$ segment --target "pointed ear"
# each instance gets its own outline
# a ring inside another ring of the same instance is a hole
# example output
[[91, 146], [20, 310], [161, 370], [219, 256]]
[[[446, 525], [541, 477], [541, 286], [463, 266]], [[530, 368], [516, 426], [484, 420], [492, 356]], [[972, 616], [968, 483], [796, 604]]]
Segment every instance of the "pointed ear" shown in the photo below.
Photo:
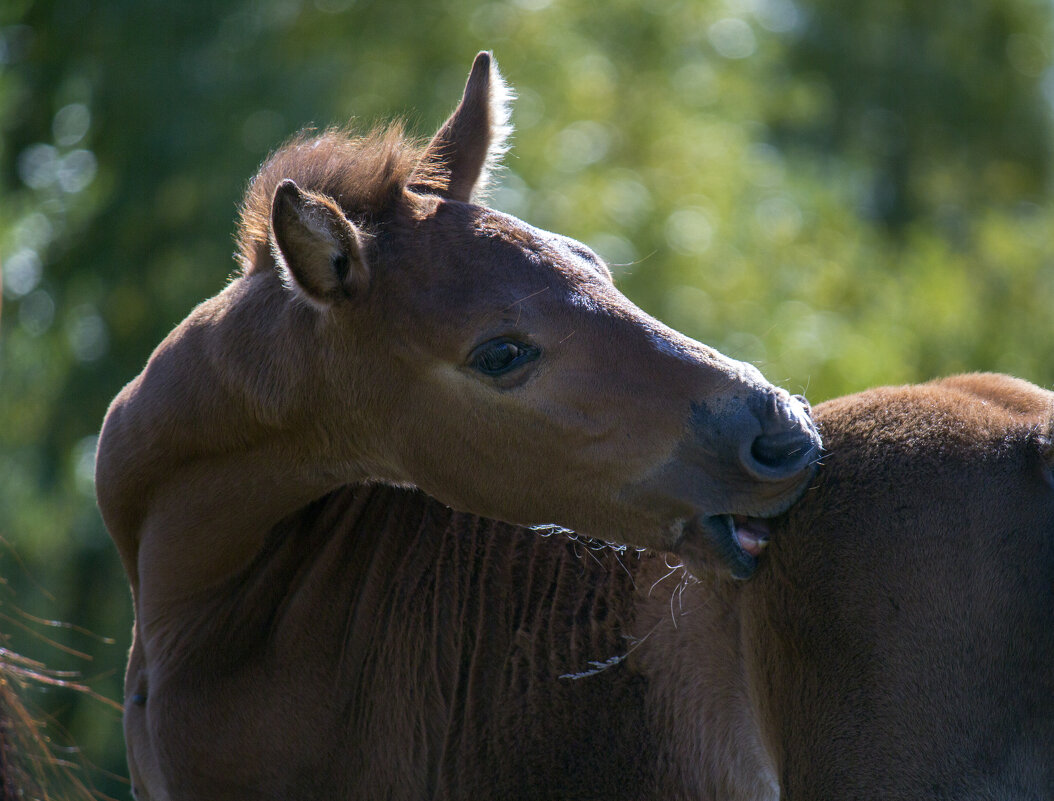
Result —
[[271, 244], [276, 261], [285, 274], [286, 283], [316, 305], [327, 308], [344, 298], [353, 297], [366, 289], [369, 281], [369, 268], [364, 258], [359, 233], [333, 200], [323, 195], [302, 190], [292, 179], [286, 179], [279, 184], [274, 193], [271, 210]]
[[502, 78], [490, 53], [480, 52], [474, 62], [460, 104], [432, 139], [410, 185], [415, 190], [461, 201], [469, 201], [475, 192], [484, 190], [491, 171], [496, 168], [507, 149], [507, 141], [512, 129], [509, 123], [512, 93]]

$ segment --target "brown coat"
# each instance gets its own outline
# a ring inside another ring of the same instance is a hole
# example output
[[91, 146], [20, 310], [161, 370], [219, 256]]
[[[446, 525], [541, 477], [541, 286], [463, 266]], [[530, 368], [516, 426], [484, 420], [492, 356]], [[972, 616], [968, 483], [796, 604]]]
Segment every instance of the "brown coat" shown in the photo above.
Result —
[[342, 488], [296, 512], [273, 530], [252, 571], [232, 582], [197, 624], [198, 646], [170, 667], [156, 705], [129, 706], [131, 748], [150, 777], [156, 767], [144, 760], [166, 758], [164, 791], [152, 786], [148, 797], [212, 799], [646, 799], [842, 801], [1037, 800], [1054, 796], [1054, 394], [999, 376], [970, 376], [918, 387], [876, 390], [822, 405], [815, 411], [829, 450], [815, 484], [789, 513], [768, 522], [739, 520], [741, 526], [770, 528], [771, 542], [754, 579], [741, 583], [703, 565], [696, 580], [657, 552], [619, 551], [558, 533], [547, 535], [455, 512], [418, 492], [379, 486]]
[[[775, 515], [801, 494], [813, 472], [819, 441], [804, 401], [770, 385], [757, 370], [664, 327], [617, 292], [606, 267], [588, 247], [473, 203], [473, 192], [502, 144], [505, 87], [488, 54], [479, 54], [457, 110], [423, 149], [392, 128], [358, 138], [337, 130], [295, 140], [265, 163], [246, 196], [240, 228], [240, 274], [175, 328], [110, 407], [99, 440], [96, 481], [100, 509], [129, 577], [137, 621], [126, 681], [125, 727], [131, 775], [142, 799], [412, 797], [441, 781], [429, 771], [451, 764], [436, 749], [446, 705], [461, 703], [447, 683], [461, 675], [474, 645], [454, 645], [426, 666], [428, 641], [406, 630], [385, 645], [370, 629], [386, 608], [368, 604], [372, 593], [429, 591], [429, 576], [396, 572], [400, 560], [431, 554], [464, 526], [488, 528], [415, 495], [374, 485], [414, 486], [455, 509], [525, 525], [553, 523], [610, 539], [677, 551], [695, 565], [718, 559], [737, 576], [753, 572], [760, 543], [737, 536], [732, 515]], [[467, 606], [436, 610], [436, 615], [477, 615], [472, 578], [453, 572]], [[363, 692], [386, 682], [403, 694], [394, 705]], [[364, 649], [374, 642], [399, 657], [394, 663]], [[428, 638], [441, 639], [454, 619], [441, 618]], [[409, 726], [408, 754], [397, 750]], [[319, 513], [336, 527], [311, 522]]]

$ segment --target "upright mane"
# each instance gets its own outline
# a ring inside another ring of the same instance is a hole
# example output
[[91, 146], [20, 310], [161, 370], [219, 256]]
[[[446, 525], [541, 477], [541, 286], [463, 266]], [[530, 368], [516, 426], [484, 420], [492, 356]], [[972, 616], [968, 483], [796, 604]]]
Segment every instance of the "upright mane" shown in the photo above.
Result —
[[262, 166], [251, 182], [241, 206], [237, 240], [239, 250], [238, 259], [245, 274], [269, 268], [272, 262], [269, 240], [271, 205], [276, 187], [285, 179], [293, 179], [302, 189], [328, 196], [338, 204], [349, 219], [368, 229], [377, 218], [394, 208], [412, 181], [415, 190], [438, 191], [442, 188], [442, 177], [431, 169], [424, 159], [425, 146], [406, 135], [401, 124], [396, 122], [359, 136], [347, 128], [330, 128], [317, 135], [302, 131], [274, 153]]

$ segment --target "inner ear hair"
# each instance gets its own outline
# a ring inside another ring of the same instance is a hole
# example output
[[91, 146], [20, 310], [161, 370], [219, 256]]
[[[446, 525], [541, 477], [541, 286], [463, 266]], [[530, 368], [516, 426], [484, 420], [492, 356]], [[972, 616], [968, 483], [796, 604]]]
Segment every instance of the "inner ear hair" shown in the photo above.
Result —
[[282, 270], [287, 284], [316, 306], [329, 307], [343, 298], [352, 297], [365, 289], [369, 279], [369, 272], [358, 230], [347, 218], [336, 202], [327, 196], [301, 189], [293, 180], [285, 179], [276, 188], [272, 203], [271, 228], [272, 247], [276, 262]]

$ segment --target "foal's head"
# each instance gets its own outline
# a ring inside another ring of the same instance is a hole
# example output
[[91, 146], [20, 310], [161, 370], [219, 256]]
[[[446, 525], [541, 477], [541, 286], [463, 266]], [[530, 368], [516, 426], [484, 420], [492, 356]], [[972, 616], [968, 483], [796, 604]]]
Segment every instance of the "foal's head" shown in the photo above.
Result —
[[273, 156], [254, 181], [244, 206], [241, 236], [242, 279], [298, 318], [295, 341], [283, 345], [300, 417], [338, 481], [348, 480], [350, 464], [365, 478], [415, 485], [456, 508], [524, 524], [558, 523], [594, 536], [667, 549], [677, 547], [700, 564], [720, 552], [740, 575], [752, 570], [754, 557], [736, 540], [730, 514], [773, 515], [793, 501], [809, 478], [818, 443], [805, 403], [768, 384], [757, 370], [678, 334], [645, 314], [615, 289], [608, 268], [588, 247], [473, 202], [473, 196], [505, 143], [508, 93], [488, 54], [477, 57], [459, 107], [424, 149], [417, 148], [393, 128], [356, 140], [336, 131], [296, 140]]

